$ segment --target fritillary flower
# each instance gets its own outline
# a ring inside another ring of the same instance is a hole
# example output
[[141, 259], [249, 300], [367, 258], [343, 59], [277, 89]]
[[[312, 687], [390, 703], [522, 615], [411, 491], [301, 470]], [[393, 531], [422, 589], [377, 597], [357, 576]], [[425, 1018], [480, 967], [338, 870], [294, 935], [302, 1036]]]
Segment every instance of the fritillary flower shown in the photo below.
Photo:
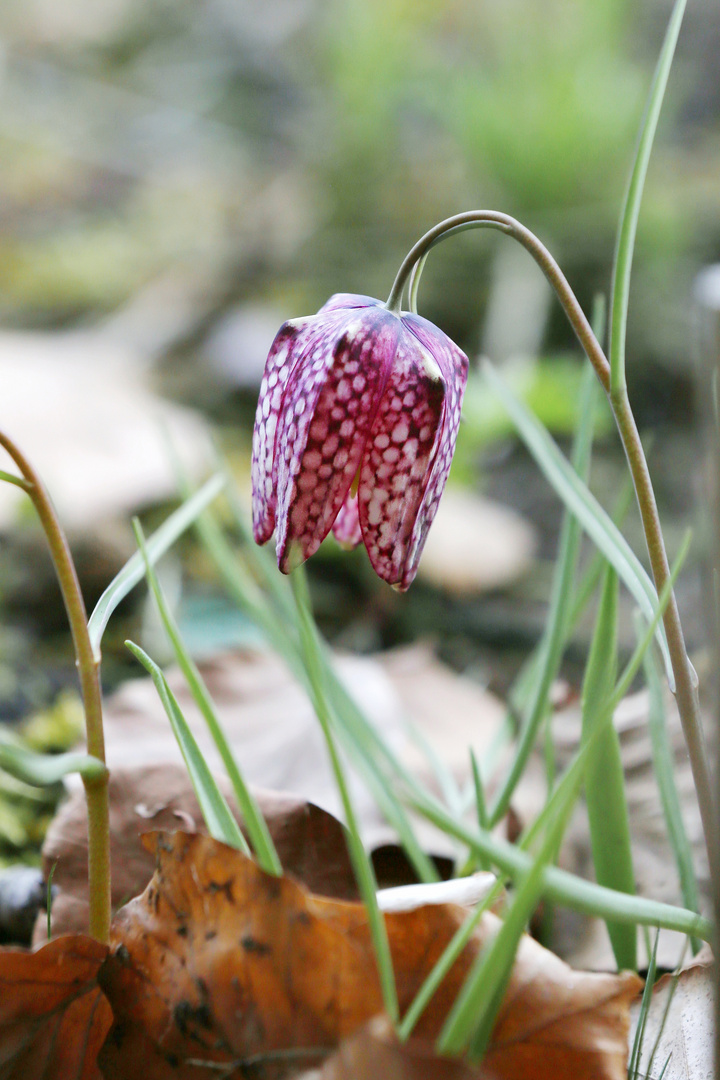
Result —
[[467, 357], [442, 331], [418, 315], [392, 312], [380, 301], [362, 295], [336, 294], [313, 316], [289, 321], [282, 326], [270, 349], [260, 390], [253, 439], [253, 528], [256, 541], [265, 544], [276, 531], [278, 566], [286, 574], [313, 554], [332, 528], [339, 542], [352, 546], [362, 542], [379, 577], [403, 591], [414, 579], [425, 540], [446, 482], [456, 441], [468, 366]]

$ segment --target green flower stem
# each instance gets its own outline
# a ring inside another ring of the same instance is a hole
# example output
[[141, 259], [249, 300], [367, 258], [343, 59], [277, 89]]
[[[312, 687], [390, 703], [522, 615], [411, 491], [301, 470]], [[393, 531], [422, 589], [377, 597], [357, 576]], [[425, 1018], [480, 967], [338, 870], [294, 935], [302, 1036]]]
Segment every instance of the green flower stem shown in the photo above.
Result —
[[[656, 590], [659, 596], [671, 577], [653, 489], [643, 449], [624, 385], [611, 389], [610, 365], [567, 280], [552, 256], [538, 238], [517, 220], [500, 212], [479, 210], [456, 215], [436, 225], [415, 244], [401, 265], [386, 304], [389, 310], [399, 312], [406, 284], [416, 264], [422, 260], [434, 245], [452, 234], [469, 229], [486, 227], [502, 231], [519, 242], [534, 258], [553, 288], [608, 397], [628, 463], [639, 507]], [[675, 684], [675, 692], [697, 793], [712, 880], [720, 882], [720, 859], [717, 840], [718, 829], [708, 756], [701, 720], [693, 669], [688, 657], [675, 597], [672, 591], [663, 619]], [[413, 283], [413, 296], [417, 290], [416, 279]]]
[[[688, 657], [675, 595], [671, 590], [663, 619], [676, 684], [675, 693], [697, 794], [712, 881], [720, 883], [720, 860], [718, 854], [718, 827], [708, 754], [698, 700], [696, 675]], [[672, 577], [663, 539], [657, 505], [646, 460], [626, 389], [622, 387], [609, 395], [635, 488], [653, 576], [659, 595]]]
[[[98, 665], [91, 645], [84, 602], [68, 543], [49, 495], [36, 471], [7, 435], [0, 431], [0, 444], [7, 452], [20, 470], [24, 482], [21, 486], [26, 490], [34, 505], [46, 537], [61, 590], [71, 630], [80, 682], [85, 714], [87, 753], [105, 764], [105, 752], [102, 719], [102, 705]], [[88, 810], [89, 933], [99, 941], [108, 943], [111, 917], [108, 773], [105, 769], [100, 776], [83, 776]]]
[[604, 389], [609, 393], [610, 385], [610, 365], [593, 332], [591, 326], [561, 269], [549, 251], [533, 233], [514, 218], [501, 212], [478, 210], [458, 214], [438, 224], [419, 240], [405, 258], [399, 270], [386, 304], [389, 310], [399, 312], [406, 283], [416, 263], [422, 259], [434, 245], [448, 236], [465, 230], [485, 227], [501, 231], [518, 241], [532, 256], [538, 264], [555, 291], [578, 338], [592, 364]]

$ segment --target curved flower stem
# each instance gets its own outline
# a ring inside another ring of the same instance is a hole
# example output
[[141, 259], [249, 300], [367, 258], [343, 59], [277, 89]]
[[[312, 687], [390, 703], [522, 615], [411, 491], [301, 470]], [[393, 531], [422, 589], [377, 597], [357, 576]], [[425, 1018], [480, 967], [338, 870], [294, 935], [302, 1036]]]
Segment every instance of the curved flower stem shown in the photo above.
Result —
[[[88, 632], [86, 611], [75, 568], [67, 541], [49, 495], [36, 471], [7, 435], [0, 431], [0, 444], [14, 461], [23, 476], [15, 481], [31, 498], [41, 522], [51, 553], [71, 629], [85, 712], [87, 753], [105, 763], [101, 694], [98, 669], [99, 663], [94, 656]], [[83, 776], [88, 808], [89, 933], [102, 943], [109, 940], [110, 916], [110, 875], [108, 773], [106, 769], [100, 776], [92, 777]]]
[[[610, 365], [564, 274], [548, 250], [534, 234], [514, 218], [501, 212], [480, 210], [466, 212], [445, 220], [426, 233], [412, 248], [401, 265], [386, 304], [389, 311], [399, 312], [405, 287], [415, 268], [435, 244], [455, 233], [476, 228], [491, 228], [503, 232], [519, 242], [534, 258], [553, 288], [608, 397], [628, 463], [638, 503], [656, 589], [659, 596], [671, 577], [651, 478], [624, 384], [611, 390]], [[716, 841], [718, 829], [707, 749], [700, 714], [694, 671], [688, 657], [675, 596], [672, 591], [663, 618], [675, 683], [675, 692], [698, 799], [712, 880], [720, 882], [720, 858]], [[417, 274], [410, 285], [413, 302], [417, 292]]]
[[502, 231], [517, 240], [534, 258], [554, 289], [583, 348], [591, 362], [606, 393], [610, 388], [610, 366], [575, 295], [556, 261], [547, 249], [533, 233], [511, 216], [495, 211], [470, 211], [450, 218], [440, 223], [423, 236], [414, 246], [404, 260], [399, 270], [386, 304], [389, 310], [399, 312], [406, 283], [416, 263], [424, 257], [434, 245], [448, 236], [465, 230], [485, 227]]

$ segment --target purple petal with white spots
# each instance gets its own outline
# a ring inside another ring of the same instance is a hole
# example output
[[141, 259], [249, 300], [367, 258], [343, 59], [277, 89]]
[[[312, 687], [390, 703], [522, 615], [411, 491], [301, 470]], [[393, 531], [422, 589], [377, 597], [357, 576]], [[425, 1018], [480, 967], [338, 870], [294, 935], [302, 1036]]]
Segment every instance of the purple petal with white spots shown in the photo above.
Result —
[[[341, 542], [354, 547], [362, 538], [377, 574], [397, 588], [405, 590], [415, 576], [423, 545], [446, 481], [457, 436], [462, 398], [467, 380], [467, 358], [441, 331], [421, 317], [391, 314], [379, 300], [355, 294], [335, 294], [315, 316], [284, 324], [271, 347], [262, 384], [253, 439], [253, 526], [257, 542], [266, 542], [276, 526], [278, 563], [285, 573], [314, 553], [331, 528]], [[350, 494], [356, 476], [359, 481], [356, 495]]]
[[267, 542], [273, 533], [275, 522], [276, 485], [273, 473], [273, 462], [276, 430], [282, 404], [283, 392], [293, 366], [302, 354], [303, 342], [313, 324], [313, 318], [303, 318], [287, 322], [281, 327], [272, 344], [266, 363], [260, 390], [253, 435], [251, 476], [252, 486], [252, 509], [254, 538], [259, 545]]
[[362, 534], [360, 526], [357, 494], [348, 493], [332, 527], [332, 532], [339, 544], [346, 548], [351, 549], [356, 547], [362, 542]]
[[378, 575], [389, 583], [404, 587], [409, 548], [419, 510], [422, 504], [442, 425], [447, 390], [443, 373], [431, 354], [418, 339], [403, 329], [391, 371], [376, 413], [362, 465], [358, 493], [360, 523], [364, 542], [371, 562]]
[[315, 552], [332, 527], [358, 470], [377, 401], [393, 357], [401, 328], [398, 320], [379, 305], [357, 309], [345, 307], [324, 313], [321, 318], [328, 330], [292, 371], [284, 396], [275, 449], [278, 491], [277, 517], [277, 547], [280, 570], [288, 572]]
[[410, 536], [403, 575], [399, 587], [403, 590], [407, 589], [415, 577], [427, 534], [436, 512], [448, 477], [455, 448], [460, 421], [462, 401], [467, 382], [468, 368], [468, 359], [452, 340], [430, 322], [418, 316], [406, 315], [401, 318], [404, 326], [432, 355], [442, 372], [447, 388], [443, 421], [434, 458], [421, 503]]

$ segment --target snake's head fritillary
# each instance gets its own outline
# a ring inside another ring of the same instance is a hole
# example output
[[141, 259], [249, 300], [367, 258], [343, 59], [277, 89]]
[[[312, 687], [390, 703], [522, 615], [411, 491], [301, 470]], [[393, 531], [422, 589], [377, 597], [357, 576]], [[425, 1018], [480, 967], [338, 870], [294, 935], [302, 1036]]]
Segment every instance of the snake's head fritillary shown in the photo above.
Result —
[[391, 313], [380, 301], [360, 295], [336, 294], [313, 316], [284, 323], [271, 346], [262, 381], [254, 429], [252, 472], [254, 536], [258, 543], [266, 543], [276, 530], [279, 568], [286, 574], [313, 554], [332, 528], [339, 541], [348, 545], [364, 544], [376, 573], [389, 584], [405, 591], [416, 574], [425, 539], [445, 485], [455, 447], [468, 368], [467, 357], [440, 329], [418, 315]]

